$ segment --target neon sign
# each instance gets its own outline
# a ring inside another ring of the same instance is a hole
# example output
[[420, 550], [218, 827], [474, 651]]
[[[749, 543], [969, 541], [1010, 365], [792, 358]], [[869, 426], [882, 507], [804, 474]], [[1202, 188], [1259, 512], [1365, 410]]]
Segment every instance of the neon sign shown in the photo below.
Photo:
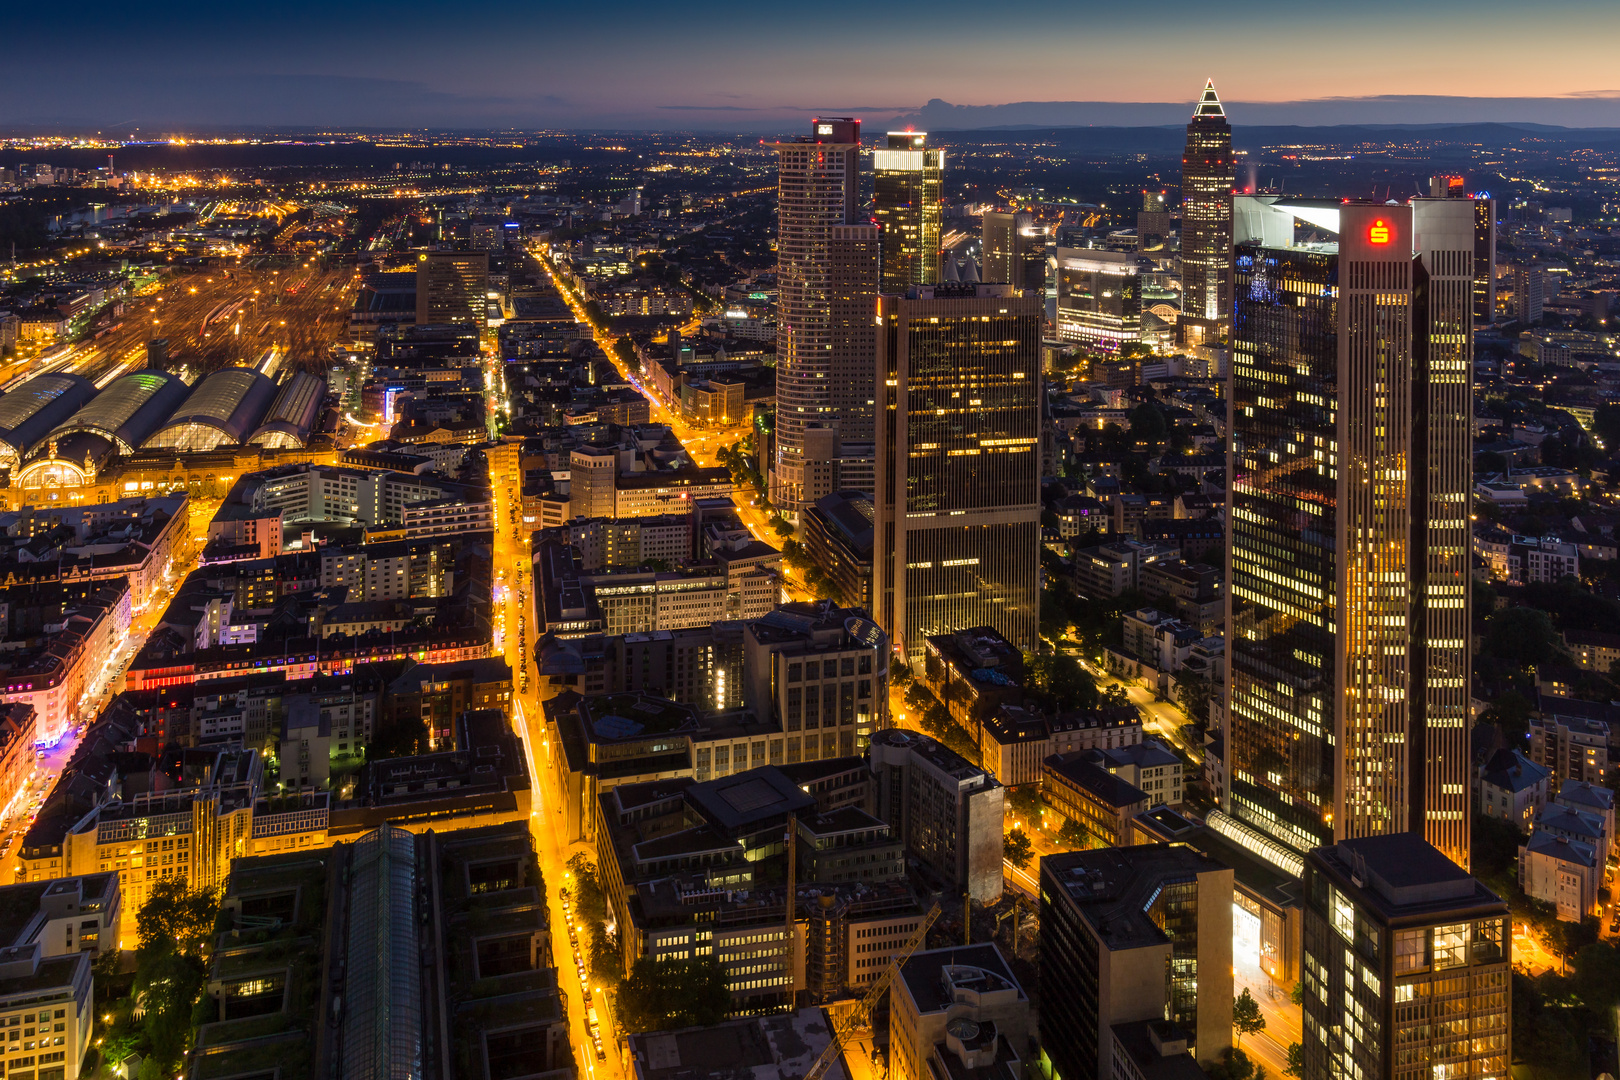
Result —
[[1377, 219], [1369, 230], [1368, 237], [1370, 243], [1377, 245], [1384, 245], [1389, 243], [1391, 238], [1391, 230], [1383, 219]]

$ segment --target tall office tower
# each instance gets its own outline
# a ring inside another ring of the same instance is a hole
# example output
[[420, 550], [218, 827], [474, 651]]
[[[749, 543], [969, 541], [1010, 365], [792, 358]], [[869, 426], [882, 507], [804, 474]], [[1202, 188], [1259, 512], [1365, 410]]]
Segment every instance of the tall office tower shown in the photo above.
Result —
[[[812, 135], [774, 145], [779, 161], [777, 421], [769, 480], [771, 502], [789, 518], [835, 489], [842, 406], [851, 406], [862, 387], [873, 387], [871, 315], [878, 270], [877, 226], [858, 224], [860, 121], [846, 118], [815, 119]], [[854, 428], [870, 431], [870, 420], [857, 415], [848, 419]], [[806, 431], [824, 431], [808, 448]], [[861, 409], [869, 410], [870, 393], [858, 398]], [[808, 460], [807, 449], [816, 452], [817, 461]]]
[[1514, 309], [1516, 320], [1533, 325], [1543, 318], [1545, 294], [1545, 280], [1543, 268], [1533, 265], [1521, 265], [1514, 268], [1513, 276], [1514, 286]]
[[942, 199], [944, 150], [927, 148], [927, 132], [888, 132], [886, 147], [873, 149], [873, 194], [874, 216], [883, 229], [882, 252], [882, 287], [885, 292], [902, 293], [909, 286], [940, 282]]
[[430, 251], [419, 253], [416, 285], [417, 325], [442, 324], [469, 324], [481, 329], [487, 325], [488, 252]]
[[1137, 216], [1137, 250], [1142, 251], [1162, 251], [1171, 232], [1171, 216], [1163, 191], [1144, 190], [1142, 207]]
[[883, 295], [878, 299], [877, 392], [881, 406], [877, 425], [873, 592], [879, 623], [914, 666], [922, 662], [926, 637], [988, 624], [1021, 649], [1034, 647], [1038, 615], [1041, 358], [1041, 301], [1003, 284], [955, 283], [913, 287], [905, 297]]
[[982, 216], [982, 263], [979, 280], [990, 283], [1007, 283], [1025, 293], [1044, 294], [1047, 274], [1046, 227], [1035, 222], [1032, 214], [1023, 213], [989, 212]]
[[1438, 175], [1430, 178], [1429, 185], [1431, 198], [1465, 198], [1471, 200], [1474, 208], [1475, 235], [1474, 252], [1473, 321], [1477, 324], [1491, 324], [1495, 319], [1496, 297], [1495, 269], [1496, 261], [1496, 206], [1488, 192], [1467, 193], [1464, 178], [1456, 175]]
[[1404, 206], [1239, 196], [1234, 199], [1234, 308], [1228, 395], [1231, 405], [1228, 627], [1229, 747], [1223, 808], [1300, 853], [1339, 839], [1418, 830], [1458, 865], [1468, 866], [1468, 815], [1470, 395], [1473, 210], [1468, 200], [1416, 200]]
[[1417, 1080], [1437, 1077], [1502, 1078], [1509, 1076], [1511, 997], [1509, 909], [1506, 904], [1415, 833], [1344, 840], [1309, 853], [1305, 860], [1302, 981], [1303, 1017], [1302, 1048], [1305, 1080], [1354, 1077]]
[[1232, 243], [1232, 190], [1236, 173], [1230, 126], [1211, 81], [1206, 87], [1188, 126], [1182, 173], [1183, 206], [1181, 235], [1182, 305], [1179, 327], [1183, 342], [1194, 344], [1217, 341], [1225, 334], [1230, 323], [1232, 296], [1230, 260]]
[[1496, 202], [1488, 193], [1480, 192], [1473, 196], [1475, 223], [1473, 317], [1476, 324], [1490, 324], [1494, 322], [1496, 310]]

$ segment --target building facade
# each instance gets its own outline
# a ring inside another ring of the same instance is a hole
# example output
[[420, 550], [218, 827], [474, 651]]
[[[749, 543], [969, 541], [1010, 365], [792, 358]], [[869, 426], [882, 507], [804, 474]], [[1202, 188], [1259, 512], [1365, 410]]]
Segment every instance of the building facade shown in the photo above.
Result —
[[945, 151], [927, 146], [927, 132], [888, 132], [886, 146], [873, 149], [873, 214], [882, 229], [882, 260], [881, 283], [883, 292], [902, 292], [911, 285], [933, 284], [940, 280], [942, 191]]
[[[1266, 197], [1235, 198], [1235, 291], [1229, 384], [1233, 423], [1228, 465], [1231, 501], [1226, 624], [1228, 639], [1228, 786], [1222, 807], [1301, 853], [1335, 840], [1420, 828], [1450, 859], [1466, 867], [1469, 847], [1469, 627], [1472, 209], [1466, 200], [1426, 199], [1395, 207]], [[1336, 238], [1295, 241], [1296, 224]]]
[[1412, 1080], [1440, 1077], [1506, 1078], [1510, 1060], [1510, 932], [1508, 906], [1415, 832], [1347, 839], [1306, 855], [1302, 982], [1304, 1079], [1356, 1076]]
[[909, 296], [879, 298], [878, 385], [883, 404], [877, 437], [873, 596], [879, 623], [913, 665], [923, 660], [926, 637], [974, 626], [991, 626], [1018, 649], [1034, 646], [1039, 598], [1040, 301], [1034, 296], [1017, 296], [1005, 285], [969, 284], [915, 288]]
[[418, 253], [416, 298], [417, 306], [416, 325], [468, 324], [481, 329], [487, 322], [487, 299], [489, 272], [487, 252], [461, 252], [431, 251]]
[[1232, 287], [1230, 263], [1233, 224], [1231, 199], [1235, 177], [1235, 159], [1232, 152], [1231, 129], [1211, 81], [1206, 86], [1188, 127], [1182, 173], [1183, 200], [1181, 241], [1182, 295], [1180, 322], [1185, 340], [1194, 344], [1217, 341], [1225, 332], [1232, 312]]
[[[859, 223], [860, 120], [845, 118], [815, 119], [812, 135], [774, 145], [779, 160], [777, 429], [769, 478], [771, 502], [791, 518], [832, 490], [841, 434], [854, 437], [871, 423], [871, 310], [880, 262], [880, 227]], [[808, 430], [824, 432], [821, 439], [806, 439]]]

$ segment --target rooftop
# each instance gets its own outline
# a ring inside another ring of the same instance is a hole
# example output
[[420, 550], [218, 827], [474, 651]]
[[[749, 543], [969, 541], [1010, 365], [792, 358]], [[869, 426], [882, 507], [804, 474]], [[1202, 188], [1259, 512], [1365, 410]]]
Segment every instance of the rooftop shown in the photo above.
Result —
[[1169, 879], [1185, 880], [1189, 876], [1231, 870], [1226, 865], [1188, 846], [1161, 843], [1071, 852], [1043, 857], [1040, 864], [1042, 894], [1066, 897], [1106, 947], [1112, 950], [1137, 948], [1169, 940], [1152, 918], [1152, 905], [1162, 884]]

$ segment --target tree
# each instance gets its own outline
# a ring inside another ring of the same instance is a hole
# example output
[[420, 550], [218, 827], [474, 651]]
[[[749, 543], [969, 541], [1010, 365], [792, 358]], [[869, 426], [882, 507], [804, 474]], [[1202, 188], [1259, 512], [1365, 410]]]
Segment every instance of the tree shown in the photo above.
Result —
[[1016, 867], [1022, 869], [1027, 867], [1033, 855], [1033, 845], [1026, 833], [1020, 829], [1015, 829], [1004, 839], [1004, 857]]
[[1089, 832], [1075, 820], [1066, 818], [1056, 837], [1057, 842], [1066, 849], [1084, 849], [1091, 847], [1091, 837]]
[[1212, 1062], [1205, 1068], [1210, 1080], [1264, 1080], [1266, 1075], [1263, 1067], [1255, 1064], [1240, 1048], [1229, 1048], [1222, 1052], [1221, 1060]]
[[1108, 687], [1101, 692], [1099, 704], [1104, 707], [1122, 707], [1130, 704], [1127, 694], [1123, 686], [1117, 684]]
[[1005, 806], [1016, 817], [1032, 821], [1037, 821], [1044, 807], [1038, 784], [1030, 783], [1006, 788]]
[[1302, 982], [1296, 981], [1290, 989], [1289, 998], [1291, 1004], [1302, 1007], [1304, 998]]
[[1026, 669], [1035, 685], [1052, 697], [1055, 705], [1064, 711], [1093, 709], [1098, 699], [1098, 690], [1094, 679], [1079, 663], [1075, 657], [1059, 652], [1037, 653], [1030, 651], [1024, 655]]
[[184, 877], [161, 878], [154, 883], [150, 897], [137, 911], [137, 953], [149, 955], [172, 948], [184, 955], [198, 955], [211, 938], [218, 913], [218, 901], [215, 893], [208, 889], [190, 889]]
[[1593, 428], [1608, 450], [1620, 449], [1620, 404], [1602, 404], [1594, 410]]
[[1242, 1035], [1254, 1035], [1265, 1029], [1266, 1023], [1259, 1006], [1249, 989], [1245, 988], [1234, 1000], [1233, 1009], [1233, 1025], [1241, 1041]]
[[711, 1026], [724, 1020], [730, 1008], [730, 994], [727, 988], [724, 970], [713, 956], [688, 961], [670, 960], [656, 962], [645, 956], [636, 961], [629, 975], [619, 987], [617, 1005], [622, 1023], [628, 1032], [658, 1031], [695, 1026]]
[[1208, 679], [1185, 668], [1175, 676], [1174, 685], [1177, 703], [1185, 714], [1196, 722], [1207, 719], [1212, 691], [1212, 686]]
[[1576, 953], [1570, 982], [1576, 998], [1597, 1016], [1605, 1018], [1605, 1034], [1613, 1035], [1606, 1018], [1613, 1018], [1615, 1006], [1620, 1005], [1620, 950], [1606, 942], [1596, 942], [1583, 947]]
[[1558, 636], [1551, 619], [1545, 611], [1523, 606], [1514, 606], [1495, 612], [1488, 621], [1483, 650], [1503, 663], [1520, 670], [1531, 670], [1554, 659], [1560, 652]]
[[1141, 402], [1129, 414], [1130, 433], [1133, 440], [1156, 448], [1168, 435], [1168, 426], [1160, 409], [1151, 402]]
[[1286, 1051], [1287, 1063], [1284, 1071], [1285, 1075], [1291, 1076], [1302, 1080], [1304, 1073], [1304, 1066], [1302, 1046], [1299, 1042], [1289, 1044]]

